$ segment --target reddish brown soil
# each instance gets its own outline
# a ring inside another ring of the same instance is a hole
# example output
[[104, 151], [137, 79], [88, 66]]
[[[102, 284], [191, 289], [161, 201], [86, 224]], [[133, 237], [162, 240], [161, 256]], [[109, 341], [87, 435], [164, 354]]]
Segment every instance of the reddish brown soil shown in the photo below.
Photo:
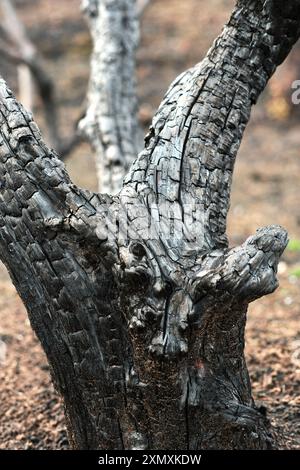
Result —
[[[67, 448], [62, 408], [51, 384], [46, 360], [28, 322], [25, 310], [12, 285], [4, 267], [0, 267], [0, 449], [58, 449]], [[252, 122], [247, 131], [238, 160], [232, 194], [232, 207], [229, 219], [229, 233], [233, 244], [240, 243], [259, 226], [275, 223], [284, 224], [293, 239], [300, 239], [299, 177], [300, 173], [300, 123], [294, 117], [284, 121], [272, 121], [268, 112], [271, 92], [269, 88], [254, 112]], [[280, 287], [275, 294], [255, 302], [250, 308], [246, 339], [246, 350], [255, 399], [266, 407], [280, 441], [280, 448], [300, 449], [300, 323], [299, 319], [300, 301], [300, 279], [290, 274], [300, 263], [300, 254], [287, 251], [280, 266]], [[201, 59], [226, 19], [234, 0], [163, 0], [153, 0], [143, 19], [142, 42], [138, 57], [139, 61], [138, 74], [142, 116], [145, 121], [149, 119], [167, 87], [177, 74]], [[80, 0], [28, 0], [20, 3], [19, 10], [34, 40], [45, 56], [47, 67], [56, 79], [62, 127], [65, 135], [70, 134], [74, 122], [77, 118], [88, 80], [88, 62], [90, 47], [88, 32], [79, 10]], [[81, 145], [66, 163], [74, 182], [91, 189], [96, 189], [94, 165], [89, 146]], [[16, 87], [15, 70], [0, 60], [0, 70], [12, 86]], [[289, 62], [280, 70], [280, 77], [293, 76]], [[37, 102], [36, 117], [43, 129], [43, 119]], [[289, 82], [285, 87], [285, 96], [289, 97]]]

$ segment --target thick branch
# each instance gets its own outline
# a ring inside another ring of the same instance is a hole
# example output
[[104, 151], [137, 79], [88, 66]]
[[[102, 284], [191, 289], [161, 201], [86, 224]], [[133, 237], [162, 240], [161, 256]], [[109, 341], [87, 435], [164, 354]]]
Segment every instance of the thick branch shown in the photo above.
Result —
[[258, 298], [271, 293], [278, 287], [278, 282], [276, 276], [279, 259], [287, 245], [287, 233], [281, 226], [271, 226], [259, 230], [241, 246], [232, 249], [227, 252], [212, 252], [201, 260], [201, 268], [192, 281], [192, 291], [197, 301], [204, 297], [208, 294], [218, 296], [218, 292], [225, 292], [229, 293], [237, 300], [250, 302]]
[[[155, 117], [146, 142], [146, 147], [132, 167], [126, 181], [126, 187], [132, 188], [149, 207], [157, 207], [161, 227], [167, 226], [166, 205], [174, 212], [177, 223], [177, 235], [176, 246], [181, 245], [179, 253], [196, 233], [203, 241], [203, 251], [227, 244], [226, 233], [226, 218], [229, 206], [231, 182], [235, 159], [251, 109], [275, 69], [284, 59], [299, 36], [300, 26], [300, 2], [296, 0], [282, 2], [277, 0], [257, 1], [239, 0], [229, 22], [203, 61], [177, 78], [168, 91]], [[192, 234], [189, 226], [193, 226]]]
[[0, 87], [0, 123], [1, 145], [0, 149], [1, 191], [1, 223], [8, 231], [7, 224], [13, 223], [20, 217], [29, 217], [27, 221], [29, 233], [35, 232], [39, 238], [44, 234], [51, 236], [51, 231], [67, 230], [73, 230], [80, 236], [86, 236], [96, 228], [98, 222], [92, 223], [93, 217], [97, 212], [91, 201], [98, 206], [101, 200], [105, 204], [108, 199], [95, 196], [87, 191], [81, 190], [71, 183], [64, 166], [54, 152], [48, 148], [43, 141], [39, 130], [32, 117], [15, 99], [12, 93], [7, 87], [5, 82], [1, 78]]

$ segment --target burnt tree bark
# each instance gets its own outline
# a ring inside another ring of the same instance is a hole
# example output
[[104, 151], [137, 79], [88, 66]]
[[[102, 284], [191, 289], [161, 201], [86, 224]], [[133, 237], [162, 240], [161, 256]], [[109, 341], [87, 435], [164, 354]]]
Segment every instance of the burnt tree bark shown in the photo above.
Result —
[[119, 194], [113, 197], [84, 191], [72, 184], [60, 160], [45, 145], [31, 115], [18, 104], [4, 82], [0, 84], [0, 117], [1, 133], [0, 156], [0, 254], [27, 309], [31, 323], [47, 354], [54, 382], [64, 401], [70, 438], [74, 447], [89, 449], [267, 449], [273, 445], [268, 423], [254, 404], [244, 354], [244, 332], [248, 302], [273, 291], [277, 287], [276, 272], [278, 260], [287, 243], [287, 234], [280, 226], [261, 228], [241, 246], [229, 249], [226, 235], [226, 221], [234, 162], [251, 109], [276, 67], [283, 61], [300, 34], [300, 1], [239, 0], [228, 23], [202, 63], [184, 73], [172, 84], [157, 113], [145, 142], [145, 148], [132, 167]]

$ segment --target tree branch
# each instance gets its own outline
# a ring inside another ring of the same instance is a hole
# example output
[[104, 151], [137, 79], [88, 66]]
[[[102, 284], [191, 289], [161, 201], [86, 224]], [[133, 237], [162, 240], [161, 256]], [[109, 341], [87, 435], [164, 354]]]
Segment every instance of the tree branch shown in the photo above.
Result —
[[[72, 149], [77, 145], [80, 140], [79, 136], [74, 130], [74, 135], [66, 142], [60, 137], [56, 100], [55, 99], [55, 88], [52, 79], [48, 74], [39, 53], [34, 45], [27, 36], [25, 28], [18, 16], [10, 0], [1, 0], [2, 23], [1, 28], [3, 45], [0, 43], [0, 53], [4, 55], [8, 60], [20, 66], [26, 66], [30, 74], [33, 78], [43, 103], [46, 122], [49, 135], [49, 139], [50, 145], [60, 153], [62, 159], [66, 158]], [[21, 98], [26, 97], [27, 106], [32, 102], [32, 88], [21, 81], [20, 86], [25, 91], [21, 94]]]
[[237, 300], [250, 302], [258, 298], [271, 293], [278, 287], [278, 282], [276, 276], [279, 259], [287, 245], [287, 233], [281, 226], [270, 226], [257, 230], [256, 234], [248, 239], [242, 246], [234, 248], [226, 252], [212, 252], [201, 260], [201, 268], [192, 282], [193, 287], [192, 291], [197, 302], [209, 292], [212, 295], [216, 295], [218, 291], [224, 291], [228, 293]]
[[203, 61], [177, 78], [168, 91], [155, 117], [149, 134], [146, 139], [146, 147], [132, 167], [126, 179], [125, 188], [132, 188], [148, 207], [156, 207], [159, 214], [160, 226], [167, 225], [165, 206], [176, 215], [178, 236], [181, 255], [183, 247], [189, 243], [186, 219], [193, 228], [193, 234], [197, 234], [203, 241], [202, 251], [227, 246], [226, 229], [226, 219], [229, 205], [231, 182], [235, 159], [245, 128], [250, 116], [250, 110], [278, 65], [282, 62], [299, 36], [300, 1], [294, 0], [283, 2], [275, 0], [259, 1], [239, 0], [229, 22]]
[[100, 201], [105, 206], [109, 198], [95, 195], [86, 190], [79, 189], [71, 182], [63, 164], [54, 152], [47, 147], [43, 141], [40, 132], [31, 115], [15, 99], [2, 78], [0, 84], [0, 126], [1, 144], [0, 149], [1, 191], [0, 198], [2, 227], [6, 227], [11, 223], [24, 216], [28, 217], [28, 230], [36, 233], [39, 239], [49, 229], [50, 235], [54, 231], [67, 231], [72, 230], [80, 236], [92, 234], [97, 226], [96, 217], [93, 225], [93, 217], [97, 212], [91, 201], [98, 206], [101, 214], [101, 208]]

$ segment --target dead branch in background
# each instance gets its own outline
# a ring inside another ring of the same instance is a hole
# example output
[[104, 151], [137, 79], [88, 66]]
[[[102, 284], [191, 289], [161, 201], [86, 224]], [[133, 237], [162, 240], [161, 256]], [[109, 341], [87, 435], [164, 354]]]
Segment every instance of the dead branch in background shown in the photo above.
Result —
[[49, 135], [49, 143], [60, 154], [62, 159], [66, 158], [81, 139], [74, 127], [74, 134], [68, 139], [62, 139], [60, 132], [57, 105], [55, 97], [55, 86], [50, 76], [47, 71], [42, 58], [39, 52], [27, 35], [25, 27], [18, 16], [11, 0], [1, 0], [0, 7], [1, 16], [0, 35], [0, 52], [7, 60], [16, 64], [18, 69], [18, 73], [19, 93], [21, 102], [28, 108], [32, 110], [34, 101], [34, 93], [35, 85], [42, 100], [46, 123]]

